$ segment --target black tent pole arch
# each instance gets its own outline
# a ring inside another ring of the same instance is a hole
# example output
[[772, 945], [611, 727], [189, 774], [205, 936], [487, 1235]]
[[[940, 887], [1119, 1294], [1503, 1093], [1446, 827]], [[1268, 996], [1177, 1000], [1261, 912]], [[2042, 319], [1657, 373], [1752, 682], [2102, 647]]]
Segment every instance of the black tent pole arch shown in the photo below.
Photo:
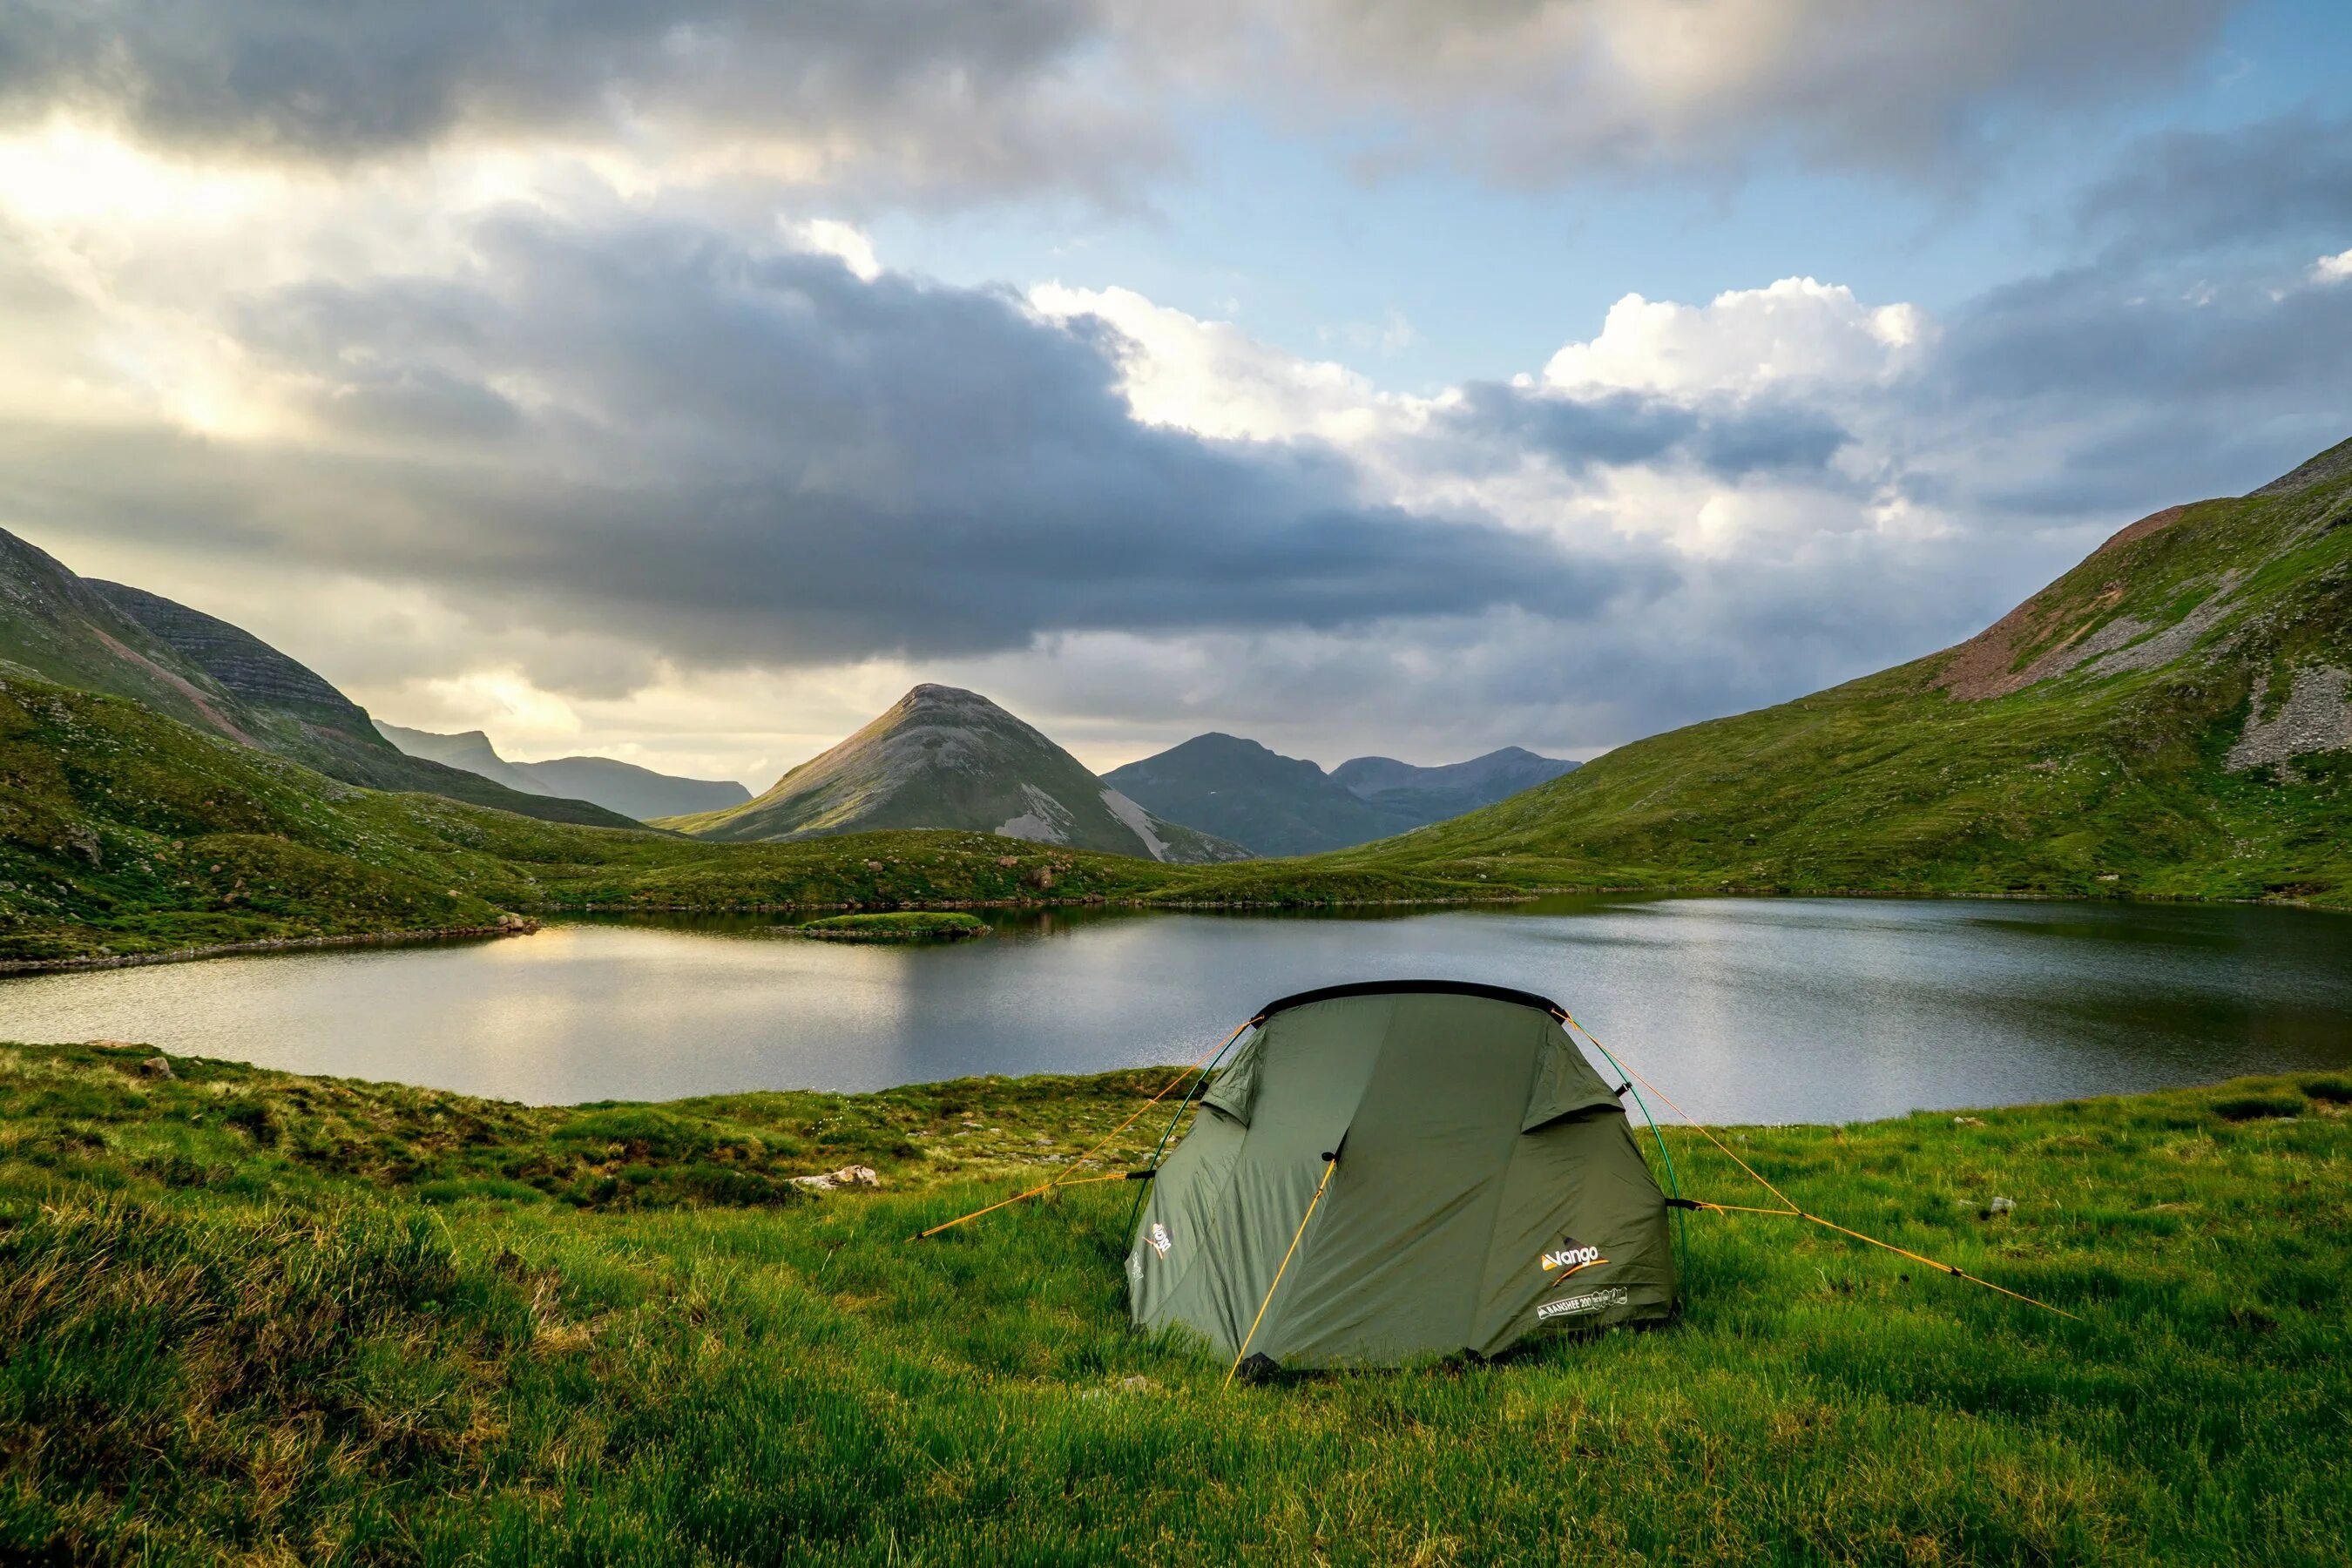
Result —
[[[1151, 1154], [1140, 1169], [1144, 1173], [1156, 1172], [1161, 1162], [1169, 1139], [1197, 1095], [1207, 1086], [1211, 1076], [1227, 1053], [1250, 1029], [1263, 1024], [1265, 1015], [1262, 1013], [1254, 1016], [1233, 1035], [1200, 1071], [1171, 1117]], [[1139, 1187], [1122, 1234], [1130, 1237], [1136, 1228], [1149, 1188]]]

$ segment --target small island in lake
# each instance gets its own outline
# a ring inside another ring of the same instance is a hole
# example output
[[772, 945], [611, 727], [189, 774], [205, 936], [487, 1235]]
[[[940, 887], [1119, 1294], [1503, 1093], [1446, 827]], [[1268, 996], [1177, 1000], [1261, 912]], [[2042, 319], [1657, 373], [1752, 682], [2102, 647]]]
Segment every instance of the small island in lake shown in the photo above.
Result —
[[796, 925], [776, 927], [779, 933], [835, 942], [895, 942], [952, 941], [987, 935], [990, 926], [977, 917], [959, 911], [911, 910], [830, 916]]

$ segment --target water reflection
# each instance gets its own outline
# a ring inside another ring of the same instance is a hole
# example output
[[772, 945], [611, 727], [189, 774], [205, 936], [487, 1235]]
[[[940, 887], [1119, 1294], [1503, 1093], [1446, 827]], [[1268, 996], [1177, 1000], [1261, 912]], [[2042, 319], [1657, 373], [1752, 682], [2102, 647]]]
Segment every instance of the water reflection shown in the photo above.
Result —
[[1074, 1071], [1191, 1058], [1270, 997], [1344, 980], [1432, 974], [1510, 984], [1554, 996], [1699, 1115], [1755, 1120], [1824, 1120], [2128, 1090], [2252, 1072], [2352, 1066], [2352, 918], [2243, 907], [1880, 900], [1581, 898], [1430, 912], [1154, 913], [1105, 909], [992, 914], [991, 940], [941, 949], [845, 947], [772, 939], [768, 921], [749, 917], [612, 918], [563, 925], [528, 939], [458, 946], [318, 952], [0, 981], [0, 1038], [121, 1037], [300, 1070], [413, 1081], [538, 1102], [667, 1097], [770, 1087], [860, 1089], [982, 1072]]

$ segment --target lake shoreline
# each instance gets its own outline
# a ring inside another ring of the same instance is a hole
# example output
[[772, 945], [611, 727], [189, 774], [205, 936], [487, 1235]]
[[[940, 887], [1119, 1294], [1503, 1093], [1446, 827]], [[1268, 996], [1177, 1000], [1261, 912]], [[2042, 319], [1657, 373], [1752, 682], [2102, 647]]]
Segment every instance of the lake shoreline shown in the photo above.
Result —
[[548, 921], [593, 915], [758, 915], [818, 912], [1106, 910], [1148, 911], [1316, 911], [1379, 909], [1437, 910], [1528, 903], [1553, 897], [1634, 897], [1666, 900], [1731, 899], [1850, 899], [1894, 901], [1984, 901], [2295, 909], [2332, 914], [2352, 914], [2339, 906], [2303, 899], [2211, 897], [2193, 894], [2050, 892], [2011, 889], [1958, 890], [1672, 885], [1577, 885], [1523, 886], [1492, 894], [1331, 900], [1171, 900], [1093, 894], [1069, 899], [782, 902], [523, 904], [516, 923], [340, 933], [207, 944], [163, 952], [41, 960], [0, 960], [0, 976], [109, 969], [348, 946], [425, 944], [533, 934]]
[[68, 959], [0, 961], [0, 975], [111, 969], [195, 962], [211, 958], [354, 946], [424, 944], [447, 942], [528, 936], [544, 929], [541, 920], [517, 916], [511, 923], [331, 934], [294, 938], [259, 939], [178, 949], [160, 952], [98, 955]]

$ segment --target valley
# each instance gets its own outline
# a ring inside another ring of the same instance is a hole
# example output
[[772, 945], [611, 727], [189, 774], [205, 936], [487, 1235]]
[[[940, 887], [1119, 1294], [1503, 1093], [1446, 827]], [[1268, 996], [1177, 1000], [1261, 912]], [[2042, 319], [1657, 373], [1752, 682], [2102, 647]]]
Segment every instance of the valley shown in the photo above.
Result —
[[[2133, 526], [1971, 643], [1794, 701], [1643, 740], [1467, 815], [1327, 853], [1272, 860], [1154, 814], [1093, 774], [1032, 727], [974, 693], [920, 686], [875, 723], [745, 805], [644, 826], [592, 805], [527, 795], [444, 768], [420, 781], [469, 796], [416, 794], [403, 768], [437, 769], [375, 740], [390, 773], [342, 728], [335, 748], [260, 745], [254, 738], [299, 700], [333, 715], [340, 694], [221, 631], [144, 612], [229, 674], [159, 675], [178, 653], [43, 557], [14, 560], [0, 698], [0, 962], [53, 963], [372, 931], [476, 931], [510, 917], [592, 910], [879, 909], [1118, 901], [1171, 906], [1303, 906], [1506, 899], [1575, 889], [2236, 899], [2352, 904], [2352, 714], [2342, 676], [2352, 661], [2352, 450], [2350, 442], [2247, 496], [2170, 510]], [[1284, 782], [1255, 795], [1265, 823], [1297, 822], [1298, 799], [1339, 805], [1337, 777], [1227, 736], [1206, 747]], [[1141, 770], [1164, 777], [1204, 749], [1197, 741]], [[110, 650], [144, 636], [153, 654], [128, 660]]]

